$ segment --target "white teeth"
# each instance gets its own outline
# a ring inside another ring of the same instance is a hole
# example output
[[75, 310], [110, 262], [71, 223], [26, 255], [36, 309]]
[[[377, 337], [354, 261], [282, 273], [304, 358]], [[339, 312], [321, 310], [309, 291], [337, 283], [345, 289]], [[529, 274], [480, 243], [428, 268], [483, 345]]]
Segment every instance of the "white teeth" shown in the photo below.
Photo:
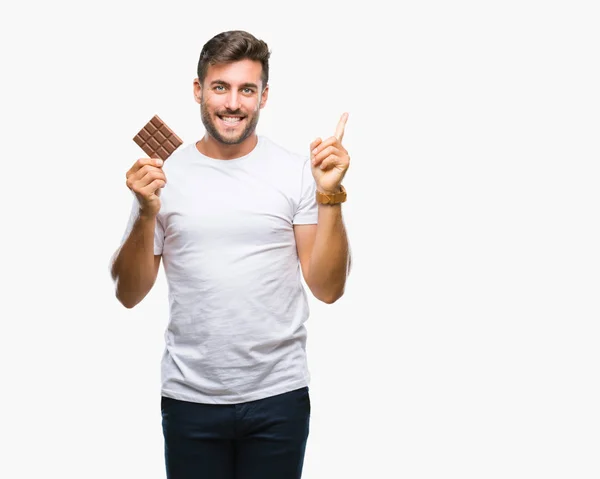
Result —
[[220, 117], [226, 122], [233, 123], [241, 121], [241, 118], [235, 117]]

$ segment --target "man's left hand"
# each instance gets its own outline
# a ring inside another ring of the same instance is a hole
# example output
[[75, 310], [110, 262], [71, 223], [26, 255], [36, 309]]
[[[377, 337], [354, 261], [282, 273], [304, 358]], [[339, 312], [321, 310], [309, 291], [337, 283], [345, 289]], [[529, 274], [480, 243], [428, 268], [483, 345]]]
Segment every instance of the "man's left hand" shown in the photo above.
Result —
[[323, 141], [320, 137], [310, 144], [310, 156], [313, 176], [316, 182], [317, 188], [321, 193], [329, 194], [339, 192], [340, 186], [348, 168], [350, 159], [347, 151], [342, 145], [342, 140], [346, 123], [348, 118], [348, 113], [344, 113], [341, 118], [337, 126], [335, 135]]

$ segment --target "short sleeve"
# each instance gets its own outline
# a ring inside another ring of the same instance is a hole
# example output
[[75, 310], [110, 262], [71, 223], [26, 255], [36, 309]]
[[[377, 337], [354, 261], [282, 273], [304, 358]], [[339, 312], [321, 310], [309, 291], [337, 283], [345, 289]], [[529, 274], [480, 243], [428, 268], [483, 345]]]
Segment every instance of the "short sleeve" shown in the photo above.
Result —
[[316, 184], [311, 169], [310, 159], [308, 157], [304, 163], [302, 168], [301, 179], [300, 198], [298, 204], [298, 206], [293, 219], [293, 224], [317, 224], [318, 220], [318, 207], [316, 201]]
[[[163, 250], [164, 240], [164, 230], [159, 214], [156, 219], [154, 237], [154, 255], [161, 255]], [[138, 216], [139, 204], [136, 197], [134, 196], [129, 219], [126, 228], [121, 240], [121, 246], [125, 242], [129, 235]]]

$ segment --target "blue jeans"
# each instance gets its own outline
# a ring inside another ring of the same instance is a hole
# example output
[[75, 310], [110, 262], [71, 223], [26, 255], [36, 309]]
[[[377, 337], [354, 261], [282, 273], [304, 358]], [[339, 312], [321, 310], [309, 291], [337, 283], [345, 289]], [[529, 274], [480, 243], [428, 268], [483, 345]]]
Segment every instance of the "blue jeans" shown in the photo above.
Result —
[[297, 390], [262, 399], [233, 405], [200, 404], [161, 397], [162, 422], [165, 448], [165, 462], [168, 479], [301, 479], [306, 444], [309, 432], [310, 400], [308, 386]]

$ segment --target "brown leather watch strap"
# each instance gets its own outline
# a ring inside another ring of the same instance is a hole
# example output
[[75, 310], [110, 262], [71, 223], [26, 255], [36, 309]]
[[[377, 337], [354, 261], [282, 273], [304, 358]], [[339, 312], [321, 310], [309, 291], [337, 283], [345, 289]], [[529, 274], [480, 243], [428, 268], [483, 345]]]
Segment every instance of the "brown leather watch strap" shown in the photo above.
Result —
[[343, 185], [340, 185], [341, 191], [337, 193], [333, 194], [328, 194], [320, 193], [317, 189], [316, 196], [316, 200], [318, 204], [324, 204], [329, 205], [342, 203], [346, 201], [347, 197], [347, 193]]

